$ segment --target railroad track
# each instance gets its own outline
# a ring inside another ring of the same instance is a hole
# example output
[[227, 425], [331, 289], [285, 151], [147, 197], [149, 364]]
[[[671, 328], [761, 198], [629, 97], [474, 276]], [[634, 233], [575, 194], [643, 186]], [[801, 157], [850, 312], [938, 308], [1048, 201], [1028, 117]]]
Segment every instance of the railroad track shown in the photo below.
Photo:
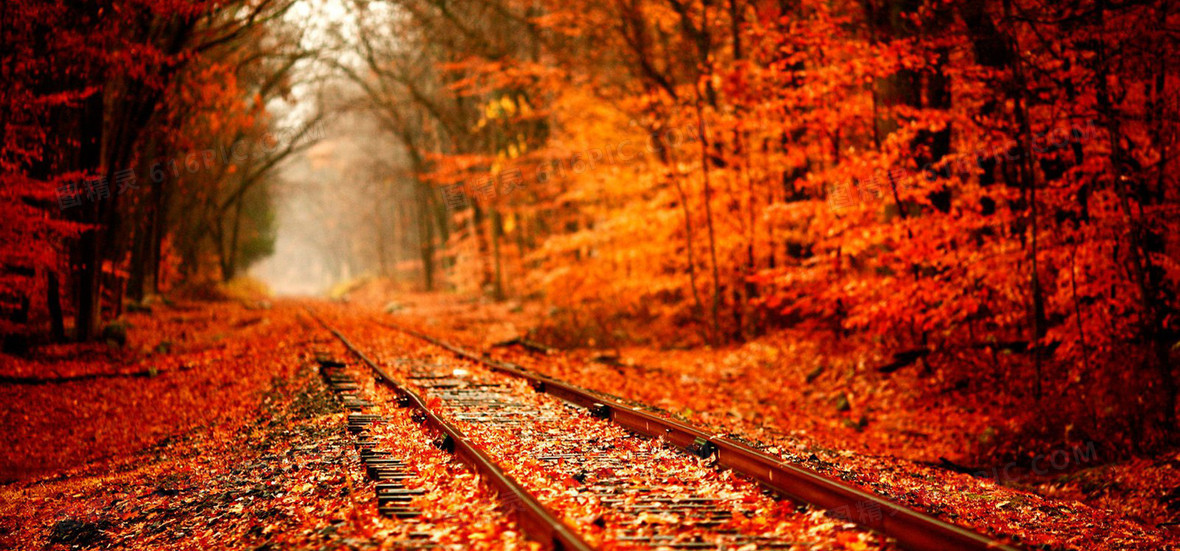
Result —
[[[741, 442], [718, 436], [512, 364], [498, 361], [389, 322], [380, 325], [442, 348], [467, 363], [401, 356], [384, 359], [389, 371], [313, 312], [314, 316], [365, 366], [383, 389], [375, 401], [411, 408], [439, 447], [450, 452], [493, 487], [529, 538], [551, 549], [637, 548], [682, 549], [822, 549], [859, 541], [883, 549], [941, 550], [1016, 549], [1010, 546], [915, 511], [763, 453]], [[378, 503], [385, 515], [412, 516], [411, 495], [383, 480], [378, 485]], [[379, 417], [363, 412], [375, 404], [351, 395], [344, 402], [353, 412], [349, 427], [358, 433]], [[328, 359], [329, 384], [354, 389], [342, 363]], [[399, 467], [402, 460], [361, 451], [372, 476], [385, 466]]]

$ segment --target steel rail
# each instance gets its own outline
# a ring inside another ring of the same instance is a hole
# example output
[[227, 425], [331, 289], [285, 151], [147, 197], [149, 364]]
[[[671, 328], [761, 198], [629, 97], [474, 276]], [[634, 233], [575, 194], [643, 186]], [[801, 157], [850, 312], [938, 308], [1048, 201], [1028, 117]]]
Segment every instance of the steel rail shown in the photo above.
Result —
[[309, 308], [309, 314], [373, 371], [379, 381], [389, 386], [414, 409], [422, 414], [425, 423], [437, 430], [449, 440], [447, 444], [457, 458], [482, 476], [497, 492], [503, 505], [517, 514], [523, 532], [547, 548], [562, 551], [590, 551], [594, 548], [588, 544], [560, 519], [545, 507], [513, 478], [497, 465], [492, 458], [467, 438], [461, 430], [432, 412], [415, 392], [401, 386], [384, 370], [360, 350], [339, 331], [320, 318]]
[[1020, 551], [1017, 547], [938, 519], [802, 467], [790, 464], [736, 440], [711, 434], [700, 428], [632, 407], [612, 398], [508, 362], [499, 361], [392, 322], [382, 321], [381, 325], [429, 342], [466, 359], [480, 363], [496, 371], [528, 380], [536, 390], [550, 394], [568, 402], [589, 408], [592, 413], [615, 422], [629, 430], [654, 437], [662, 437], [671, 443], [696, 455], [715, 454], [718, 464], [746, 476], [791, 499], [829, 510], [874, 511], [858, 520], [846, 520], [896, 539], [905, 548], [912, 551], [985, 550]]

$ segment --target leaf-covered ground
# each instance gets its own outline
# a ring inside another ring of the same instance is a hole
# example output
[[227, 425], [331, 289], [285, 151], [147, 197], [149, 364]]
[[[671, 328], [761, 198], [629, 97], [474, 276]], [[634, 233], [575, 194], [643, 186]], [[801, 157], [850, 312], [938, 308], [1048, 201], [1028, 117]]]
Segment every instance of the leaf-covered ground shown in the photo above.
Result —
[[[594, 546], [606, 550], [647, 549], [644, 538], [658, 538], [667, 544], [704, 545], [727, 549], [754, 549], [751, 545], [775, 545], [798, 549], [893, 549], [879, 534], [866, 533], [851, 523], [815, 509], [797, 510], [795, 504], [770, 498], [756, 484], [649, 438], [634, 438], [623, 429], [549, 395], [535, 392], [525, 381], [494, 373], [482, 365], [459, 359], [439, 347], [379, 325], [355, 309], [324, 307], [319, 312], [403, 385], [416, 391], [436, 412], [455, 425], [543, 503]], [[357, 381], [366, 378], [365, 368], [354, 369]], [[721, 511], [701, 516], [699, 506]], [[365, 383], [373, 394], [384, 390]], [[382, 403], [393, 404], [391, 395]], [[658, 510], [652, 503], [665, 502]]]
[[[272, 307], [231, 302], [179, 304], [127, 315], [127, 345], [57, 346], [35, 350], [31, 358], [0, 357], [0, 421], [6, 426], [0, 444], [0, 549], [139, 548], [315, 549], [396, 547], [412, 539], [446, 547], [527, 548], [510, 519], [495, 509], [493, 497], [476, 479], [423, 439], [403, 410], [395, 410], [377, 432], [382, 450], [413, 460], [423, 517], [411, 523], [377, 517], [372, 483], [365, 478], [339, 406], [330, 399], [311, 362], [314, 349], [344, 352], [293, 302], [279, 301]], [[399, 297], [394, 314], [376, 314], [580, 384], [667, 410], [686, 419], [766, 445], [770, 450], [942, 517], [989, 533], [1017, 537], [1026, 544], [1078, 549], [1174, 549], [1180, 544], [1172, 525], [1180, 495], [1180, 455], [1115, 461], [1100, 446], [1085, 456], [1084, 468], [1052, 469], [1053, 450], [1045, 450], [1039, 477], [1028, 464], [1013, 465], [998, 482], [936, 466], [938, 456], [961, 457], [952, 443], [996, 420], [983, 403], [973, 412], [934, 402], [921, 409], [914, 389], [852, 368], [848, 355], [779, 337], [719, 351], [638, 349], [542, 354], [518, 346], [492, 347], [494, 343], [524, 334], [537, 312], [426, 295]], [[332, 308], [359, 332], [362, 316], [375, 313], [357, 304]]]
[[[0, 549], [118, 548], [123, 549], [293, 549], [398, 548], [411, 539], [457, 550], [483, 540], [485, 549], [528, 548], [508, 518], [495, 510], [493, 496], [460, 466], [416, 437], [409, 419], [385, 425], [392, 436], [381, 443], [394, 453], [414, 457], [422, 473], [414, 483], [429, 490], [422, 502], [423, 515], [411, 523], [377, 517], [373, 483], [367, 479], [345, 425], [345, 413], [329, 396], [311, 362], [312, 348], [324, 346], [325, 336], [294, 303], [260, 311], [232, 303], [205, 303], [158, 309], [153, 315], [133, 314], [128, 348], [58, 347], [55, 358], [27, 361], [2, 355], [7, 375], [25, 377], [20, 384], [0, 384], [5, 399], [2, 462], [6, 483], [0, 487]], [[58, 377], [90, 376], [69, 382], [29, 381], [30, 373]], [[105, 376], [148, 369], [159, 367], [152, 376]], [[165, 351], [158, 345], [170, 341], [178, 345]]]
[[850, 480], [915, 507], [985, 532], [1019, 536], [1024, 543], [1081, 549], [1180, 549], [1180, 491], [1180, 452], [1123, 461], [1099, 442], [1042, 451], [1033, 455], [970, 465], [971, 475], [947, 468], [939, 459], [966, 457], [990, 432], [1003, 428], [1007, 404], [986, 403], [957, 404], [938, 389], [944, 381], [916, 382], [864, 368], [872, 356], [783, 335], [760, 339], [740, 347], [717, 350], [668, 350], [637, 348], [545, 354], [519, 346], [495, 346], [526, 334], [539, 314], [517, 305], [455, 300], [428, 295], [386, 297], [360, 292], [356, 300], [388, 311], [388, 319], [587, 387], [663, 409], [688, 420], [760, 442], [772, 450], [824, 472]]

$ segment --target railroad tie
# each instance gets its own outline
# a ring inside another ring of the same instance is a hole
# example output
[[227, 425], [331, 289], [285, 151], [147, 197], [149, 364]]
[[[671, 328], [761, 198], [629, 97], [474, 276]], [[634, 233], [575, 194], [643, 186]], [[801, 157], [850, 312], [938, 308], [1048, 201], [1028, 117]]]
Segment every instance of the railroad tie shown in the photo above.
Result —
[[413, 478], [405, 462], [377, 449], [377, 441], [373, 439], [369, 429], [375, 424], [384, 422], [382, 416], [366, 412], [373, 406], [372, 402], [361, 395], [361, 387], [345, 372], [346, 364], [323, 353], [317, 353], [316, 357], [324, 381], [342, 407], [348, 411], [347, 429], [354, 437], [353, 443], [356, 447], [367, 476], [376, 482], [377, 513], [383, 516], [399, 519], [411, 519], [421, 515], [421, 510], [411, 505], [413, 497], [424, 494], [425, 490], [407, 488], [403, 482]]

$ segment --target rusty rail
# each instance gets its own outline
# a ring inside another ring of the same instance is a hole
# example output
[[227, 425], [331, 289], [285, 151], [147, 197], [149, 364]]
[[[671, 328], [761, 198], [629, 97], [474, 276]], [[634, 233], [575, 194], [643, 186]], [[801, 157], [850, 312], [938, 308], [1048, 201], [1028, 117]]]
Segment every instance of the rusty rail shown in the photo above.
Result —
[[868, 509], [879, 513], [852, 522], [894, 538], [905, 548], [913, 551], [984, 550], [1019, 551], [1016, 547], [935, 518], [825, 476], [806, 468], [790, 464], [733, 439], [712, 435], [699, 428], [626, 405], [617, 400], [508, 362], [501, 362], [394, 323], [379, 322], [384, 326], [424, 340], [469, 360], [478, 362], [496, 371], [528, 380], [537, 390], [589, 409], [598, 416], [609, 419], [634, 432], [664, 439], [675, 445], [697, 455], [716, 454], [718, 464], [750, 478], [791, 499], [829, 510], [859, 511]]

